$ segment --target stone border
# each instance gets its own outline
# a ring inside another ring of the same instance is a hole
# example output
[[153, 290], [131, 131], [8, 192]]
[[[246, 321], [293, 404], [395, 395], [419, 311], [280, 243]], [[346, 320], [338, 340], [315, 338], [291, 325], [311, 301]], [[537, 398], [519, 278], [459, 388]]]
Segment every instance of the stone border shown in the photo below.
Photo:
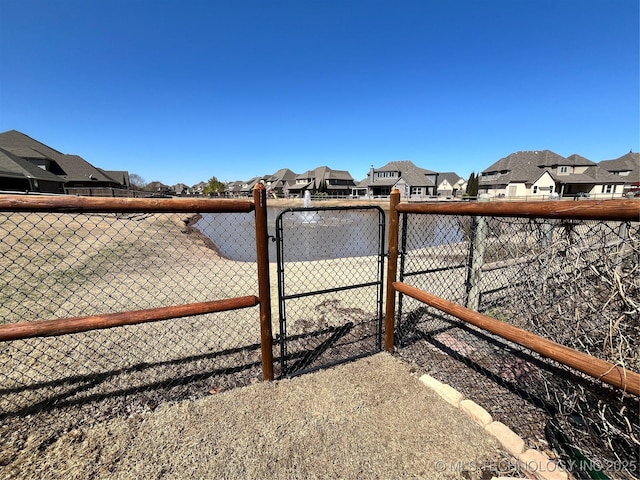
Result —
[[[482, 427], [498, 441], [505, 450], [517, 461], [521, 473], [534, 480], [568, 480], [573, 477], [543, 453], [533, 449], [526, 449], [524, 440], [503, 423], [493, 420], [490, 414], [483, 408], [471, 400], [465, 399], [463, 395], [452, 387], [424, 373], [419, 379], [424, 384], [430, 388], [447, 402], [465, 413], [469, 418]], [[494, 477], [494, 480], [505, 480], [513, 477]]]

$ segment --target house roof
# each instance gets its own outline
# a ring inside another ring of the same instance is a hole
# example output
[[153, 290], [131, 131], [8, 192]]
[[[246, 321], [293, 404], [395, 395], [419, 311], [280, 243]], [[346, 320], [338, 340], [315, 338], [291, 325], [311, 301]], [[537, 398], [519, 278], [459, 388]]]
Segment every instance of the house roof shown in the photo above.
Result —
[[378, 186], [392, 186], [396, 184], [400, 178], [394, 177], [390, 178], [379, 178], [374, 181], [371, 185]]
[[116, 183], [114, 180], [99, 169], [95, 167], [78, 155], [62, 155], [59, 159], [55, 159], [56, 163], [60, 166], [65, 173], [61, 175], [67, 182], [72, 181], [81, 181], [94, 180], [100, 182]]
[[630, 152], [616, 159], [600, 161], [598, 165], [603, 169], [609, 172], [630, 172], [622, 178], [629, 182], [640, 182], [640, 153]]
[[384, 172], [386, 171], [399, 172], [401, 176], [394, 178], [378, 178], [370, 184], [372, 185], [381, 186], [393, 186], [401, 179], [411, 186], [434, 186], [433, 182], [427, 175], [436, 175], [436, 172], [426, 169], [418, 167], [411, 161], [407, 160], [402, 160], [400, 161], [393, 161], [388, 163], [382, 167], [374, 170], [374, 172]]
[[102, 169], [98, 168], [98, 170], [110, 178], [114, 181], [124, 186], [130, 186], [129, 174], [128, 171], [106, 171]]
[[[11, 130], [6, 132], [0, 133], [0, 146], [10, 151], [17, 150], [22, 152], [20, 153], [35, 152], [42, 157], [49, 158], [54, 158], [64, 154], [24, 134], [16, 130]], [[31, 157], [23, 157], [27, 159]]]
[[441, 172], [443, 173], [438, 173], [438, 182], [441, 183], [445, 180], [451, 185], [453, 186], [461, 180], [465, 181], [464, 180], [464, 179], [454, 172]]
[[[596, 163], [579, 155], [575, 154], [565, 158], [549, 150], [537, 150], [535, 151], [521, 151], [515, 152], [501, 159], [482, 171], [482, 175], [479, 179], [479, 184], [501, 185], [530, 182], [538, 178], [547, 169], [555, 168], [559, 166], [578, 166], [595, 167]], [[571, 183], [581, 182], [580, 174], [572, 174], [567, 177], [553, 176], [558, 181], [567, 180]], [[587, 177], [581, 178], [586, 182]], [[592, 176], [590, 182], [595, 181]]]
[[6, 132], [0, 133], [0, 146], [14, 154], [23, 158], [28, 159], [49, 160], [55, 164], [50, 168], [51, 172], [63, 178], [65, 182], [74, 181], [87, 181], [89, 180], [108, 183], [117, 183], [102, 171], [95, 167], [78, 155], [72, 155], [64, 154], [16, 130], [12, 130]]
[[[540, 167], [553, 165], [564, 158], [547, 149], [540, 151], [519, 151], [502, 158], [483, 171], [479, 179], [479, 184], [507, 184], [511, 182], [525, 182], [537, 178], [541, 174]], [[491, 174], [489, 178], [484, 178]]]
[[[565, 158], [549, 150], [541, 151], [521, 151], [513, 153], [499, 160], [483, 171], [479, 181], [480, 185], [500, 185], [504, 186], [510, 183], [522, 183], [533, 182], [541, 176], [545, 171], [549, 172], [553, 179], [559, 183], [584, 184], [602, 183], [617, 184], [625, 183], [625, 178], [611, 174], [601, 168], [594, 162], [576, 154], [571, 155]], [[558, 175], [551, 169], [555, 169], [559, 166], [587, 167], [583, 173], [573, 173], [566, 175]]]
[[265, 181], [271, 183], [271, 188], [277, 188], [282, 187], [289, 181], [295, 181], [297, 174], [287, 168], [282, 168], [273, 174], [269, 176], [265, 177]]
[[[303, 186], [299, 183], [289, 188], [297, 190], [306, 187], [310, 187], [315, 189], [320, 188], [324, 181], [334, 179], [346, 180], [355, 183], [352, 176], [345, 170], [334, 170], [326, 166], [321, 166], [311, 170], [309, 170], [297, 176], [296, 179], [304, 180], [305, 179], [309, 179], [310, 181], [307, 185]], [[332, 184], [331, 189], [335, 189], [339, 187]]]
[[16, 178], [31, 178], [44, 181], [56, 182], [60, 184], [65, 183], [62, 179], [56, 175], [45, 170], [18, 156], [7, 150], [0, 148], [0, 176]]
[[143, 189], [144, 191], [157, 192], [162, 192], [166, 191], [170, 189], [170, 187], [158, 181], [152, 181], [147, 184]]
[[424, 174], [435, 174], [436, 172], [416, 166], [412, 161], [408, 160], [400, 160], [396, 161], [392, 161], [380, 168], [374, 170], [377, 171], [399, 171], [403, 173], [407, 172], [418, 171]]
[[598, 164], [577, 154], [573, 154], [565, 158], [568, 161], [563, 161], [563, 162], [550, 165], [546, 166], [566, 165], [571, 166], [594, 166]]
[[626, 182], [626, 178], [618, 175], [614, 175], [600, 168], [596, 164], [587, 168], [584, 173], [567, 175], [553, 175], [554, 180], [560, 183], [576, 183], [591, 184], [596, 183], [619, 184], [623, 184]]
[[298, 183], [290, 184], [288, 188], [291, 191], [303, 190], [308, 188], [312, 186], [314, 182], [306, 182], [304, 183]]
[[28, 147], [20, 147], [16, 148], [11, 148], [11, 151], [13, 154], [23, 158], [38, 159], [47, 159], [47, 157], [33, 149]]
[[369, 185], [369, 178], [367, 177], [362, 180], [356, 183], [355, 187], [360, 188], [367, 188]]
[[282, 168], [274, 173], [267, 178], [272, 181], [274, 180], [291, 179], [295, 179], [298, 175], [291, 170], [287, 168]]
[[[255, 186], [261, 179], [263, 177], [254, 177], [249, 180], [248, 181], [243, 183], [240, 190], [242, 192], [248, 192], [252, 190]], [[244, 186], [246, 183], [246, 187]]]

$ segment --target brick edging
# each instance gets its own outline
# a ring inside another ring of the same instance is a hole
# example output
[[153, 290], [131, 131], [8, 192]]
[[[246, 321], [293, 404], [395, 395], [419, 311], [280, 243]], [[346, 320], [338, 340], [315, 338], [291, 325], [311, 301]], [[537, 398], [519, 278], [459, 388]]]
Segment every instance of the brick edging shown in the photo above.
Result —
[[464, 412], [470, 419], [483, 428], [497, 440], [501, 445], [517, 462], [521, 473], [534, 480], [567, 480], [571, 478], [568, 473], [543, 453], [533, 449], [526, 449], [524, 440], [503, 423], [493, 420], [491, 415], [483, 408], [471, 400], [465, 399], [463, 395], [452, 387], [426, 374], [418, 378], [421, 382], [430, 388], [442, 398], [450, 404]]

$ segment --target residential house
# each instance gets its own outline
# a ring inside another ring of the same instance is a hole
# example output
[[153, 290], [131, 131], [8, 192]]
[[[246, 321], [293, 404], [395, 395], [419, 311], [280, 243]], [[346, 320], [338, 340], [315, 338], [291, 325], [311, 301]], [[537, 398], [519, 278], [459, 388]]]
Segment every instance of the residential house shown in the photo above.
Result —
[[288, 195], [288, 184], [294, 184], [296, 180], [297, 174], [286, 168], [284, 168], [279, 170], [272, 175], [264, 177], [263, 181], [266, 187], [267, 195], [273, 196], [281, 198]]
[[109, 171], [98, 168], [103, 174], [116, 181], [120, 185], [121, 185], [127, 189], [131, 189], [131, 185], [128, 171]]
[[171, 187], [174, 194], [178, 196], [186, 196], [191, 195], [191, 188], [185, 184], [181, 183], [177, 183], [179, 184], [176, 184]]
[[203, 195], [203, 191], [207, 184], [206, 182], [202, 181], [191, 187], [191, 194], [194, 195]]
[[368, 178], [359, 183], [353, 191], [354, 196], [362, 196], [365, 186], [367, 190], [366, 195], [371, 198], [388, 196], [395, 187], [399, 190], [402, 199], [422, 200], [437, 195], [438, 173], [418, 167], [410, 161], [393, 161], [376, 170], [372, 165], [368, 174]]
[[225, 184], [225, 190], [224, 195], [230, 197], [237, 197], [241, 195], [241, 193], [243, 182], [239, 180], [229, 182]]
[[287, 183], [284, 187], [289, 196], [295, 196], [302, 197], [305, 191], [310, 191], [311, 194], [325, 193], [331, 197], [346, 197], [350, 195], [355, 182], [348, 171], [340, 170], [334, 170], [326, 166], [321, 166], [297, 176], [294, 183]]
[[157, 196], [162, 197], [173, 195], [174, 193], [171, 187], [162, 183], [158, 181], [152, 181], [147, 184], [142, 190], [148, 192], [150, 192], [153, 196]]
[[635, 194], [640, 191], [640, 153], [634, 153], [630, 151], [630, 152], [616, 159], [610, 160], [604, 160], [598, 163], [600, 168], [614, 175], [619, 176], [621, 180], [624, 180], [623, 191], [623, 195]]
[[[24, 160], [37, 167], [58, 177], [62, 180], [65, 193], [91, 194], [95, 192], [102, 192], [114, 189], [128, 189], [128, 172], [110, 172], [97, 168], [78, 155], [64, 154], [16, 130], [0, 133], [0, 147], [11, 154]], [[113, 178], [112, 174], [118, 178]]]
[[357, 198], [367, 197], [369, 193], [369, 173], [366, 178], [356, 183], [352, 190], [351, 196]]
[[438, 176], [437, 195], [441, 197], [460, 197], [465, 192], [467, 183], [466, 180], [461, 177], [454, 172], [440, 172]]
[[247, 181], [242, 183], [239, 193], [240, 196], [247, 197], [253, 197], [253, 190], [256, 184], [262, 180], [262, 177], [254, 177]]
[[478, 193], [484, 193], [498, 197], [544, 197], [555, 193], [561, 197], [602, 196], [609, 198], [622, 195], [623, 181], [601, 168], [594, 162], [576, 154], [565, 158], [549, 150], [521, 151], [513, 153], [499, 160], [483, 171], [480, 176]]

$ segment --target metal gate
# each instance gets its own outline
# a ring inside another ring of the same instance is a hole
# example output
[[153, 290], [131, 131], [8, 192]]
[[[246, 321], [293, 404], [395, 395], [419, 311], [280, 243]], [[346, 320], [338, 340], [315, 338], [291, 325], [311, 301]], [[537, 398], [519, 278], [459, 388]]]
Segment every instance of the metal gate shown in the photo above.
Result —
[[364, 356], [381, 350], [382, 342], [384, 250], [385, 240], [385, 216], [383, 210], [376, 206], [292, 208], [282, 211], [276, 220], [277, 263], [281, 376], [292, 376]]

